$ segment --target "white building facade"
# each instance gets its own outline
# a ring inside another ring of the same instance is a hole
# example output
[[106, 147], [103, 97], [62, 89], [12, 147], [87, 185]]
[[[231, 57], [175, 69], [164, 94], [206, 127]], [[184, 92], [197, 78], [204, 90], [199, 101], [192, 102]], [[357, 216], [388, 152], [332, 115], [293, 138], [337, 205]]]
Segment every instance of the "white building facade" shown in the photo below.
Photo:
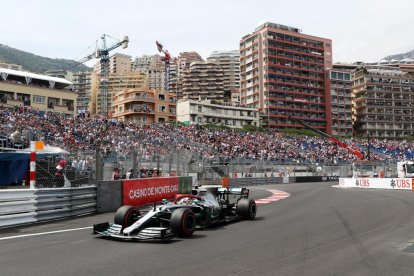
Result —
[[205, 124], [215, 124], [224, 125], [233, 128], [241, 128], [245, 125], [250, 125], [258, 127], [260, 125], [259, 120], [259, 115], [258, 110], [234, 105], [223, 105], [210, 100], [199, 101], [187, 99], [180, 99], [177, 104], [177, 120], [184, 123], [204, 125]]

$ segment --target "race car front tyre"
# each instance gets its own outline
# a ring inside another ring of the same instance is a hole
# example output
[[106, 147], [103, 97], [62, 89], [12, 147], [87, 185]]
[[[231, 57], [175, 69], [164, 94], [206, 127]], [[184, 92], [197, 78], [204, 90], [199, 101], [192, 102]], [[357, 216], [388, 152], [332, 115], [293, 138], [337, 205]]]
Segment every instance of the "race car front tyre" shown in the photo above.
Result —
[[133, 206], [126, 205], [121, 207], [120, 207], [117, 211], [114, 218], [114, 223], [117, 224], [122, 225], [123, 229], [133, 224], [136, 220], [136, 218], [139, 213], [139, 211]]
[[174, 210], [171, 216], [171, 222], [170, 220], [171, 227], [176, 235], [180, 237], [188, 237], [192, 236], [196, 226], [196, 219], [194, 214], [191, 209], [185, 208], [180, 208], [175, 210]]
[[236, 210], [238, 215], [244, 219], [252, 220], [255, 219], [257, 208], [255, 201], [251, 199], [240, 199], [237, 204]]

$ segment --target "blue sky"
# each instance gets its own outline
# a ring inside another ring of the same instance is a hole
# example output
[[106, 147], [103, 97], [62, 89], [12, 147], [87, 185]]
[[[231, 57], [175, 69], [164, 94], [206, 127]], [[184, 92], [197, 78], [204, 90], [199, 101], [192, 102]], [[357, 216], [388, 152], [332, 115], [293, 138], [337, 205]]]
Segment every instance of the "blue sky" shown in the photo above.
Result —
[[[333, 39], [333, 62], [377, 61], [388, 55], [414, 50], [414, 2], [409, 0], [350, 0], [342, 1], [298, 0], [294, 1], [264, 0], [220, 0], [199, 1], [193, 0], [157, 1], [119, 0], [115, 1], [99, 0], [38, 0], [34, 1], [10, 0], [1, 2], [0, 43], [39, 55], [54, 58], [79, 59], [93, 51], [95, 42], [104, 33], [116, 38], [128, 34], [130, 41], [129, 48], [113, 51], [135, 56], [157, 53], [155, 41], [160, 40], [173, 56], [185, 51], [198, 51], [204, 58], [215, 50], [229, 50], [238, 49], [241, 37], [252, 32], [261, 23], [268, 21], [300, 28], [302, 33]], [[115, 40], [108, 40], [109, 44], [114, 44]]]

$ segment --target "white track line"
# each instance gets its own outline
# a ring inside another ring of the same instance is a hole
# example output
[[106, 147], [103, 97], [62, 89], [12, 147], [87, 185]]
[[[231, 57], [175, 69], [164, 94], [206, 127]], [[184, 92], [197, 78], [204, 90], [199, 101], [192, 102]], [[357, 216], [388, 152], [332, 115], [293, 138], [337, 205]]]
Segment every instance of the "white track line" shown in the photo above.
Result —
[[92, 229], [92, 225], [88, 227], [78, 228], [62, 230], [55, 231], [45, 232], [30, 234], [21, 235], [6, 237], [0, 238], [0, 240], [7, 240], [21, 238], [36, 236], [46, 235], [67, 232], [75, 231], [88, 229]]

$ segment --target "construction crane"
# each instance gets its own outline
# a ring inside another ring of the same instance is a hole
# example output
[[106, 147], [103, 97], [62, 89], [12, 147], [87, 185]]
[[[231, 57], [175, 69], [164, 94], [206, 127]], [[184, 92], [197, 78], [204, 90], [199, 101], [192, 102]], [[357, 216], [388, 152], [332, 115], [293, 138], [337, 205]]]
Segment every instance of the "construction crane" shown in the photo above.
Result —
[[165, 69], [165, 80], [164, 89], [165, 91], [169, 91], [169, 86], [170, 68], [170, 64], [171, 56], [168, 50], [164, 50], [163, 46], [160, 42], [156, 41], [157, 48], [160, 53], [164, 53], [164, 58], [163, 56], [161, 60], [164, 61]]
[[299, 119], [289, 116], [288, 119], [292, 122], [297, 123], [308, 129], [317, 133], [331, 141], [335, 144], [339, 146], [348, 150], [351, 154], [355, 155], [358, 159], [362, 160], [364, 159], [364, 155], [359, 151], [354, 149], [345, 143], [346, 142], [341, 141], [334, 137], [326, 133], [307, 124], [303, 121]]
[[128, 47], [129, 40], [128, 36], [122, 36], [121, 40], [110, 46], [107, 45], [106, 38], [111, 36], [104, 34], [100, 37], [101, 43], [100, 47], [97, 39], [96, 43], [96, 47], [94, 52], [89, 54], [77, 61], [77, 65], [70, 68], [68, 70], [73, 68], [90, 60], [95, 59], [99, 59], [101, 67], [100, 70], [100, 83], [99, 96], [100, 100], [99, 113], [106, 115], [108, 114], [108, 91], [107, 91], [109, 72], [109, 52], [121, 46], [123, 50]]

